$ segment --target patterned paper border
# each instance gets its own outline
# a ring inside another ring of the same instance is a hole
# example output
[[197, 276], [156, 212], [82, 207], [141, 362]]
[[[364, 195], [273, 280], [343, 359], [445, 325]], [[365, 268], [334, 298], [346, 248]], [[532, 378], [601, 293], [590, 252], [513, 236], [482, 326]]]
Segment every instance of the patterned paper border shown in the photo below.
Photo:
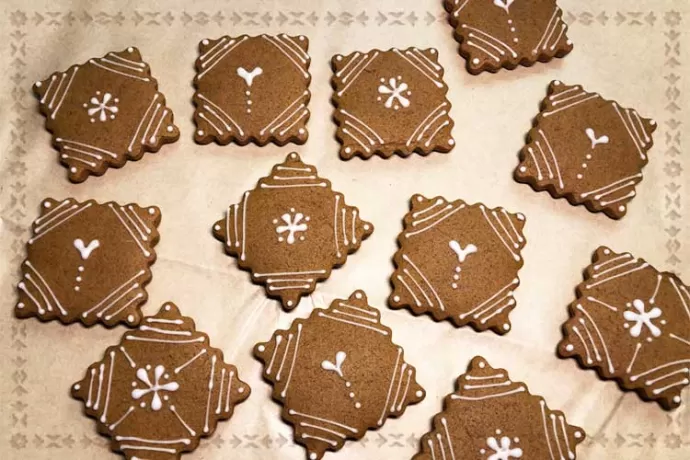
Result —
[[[10, 143], [6, 161], [7, 171], [12, 178], [6, 186], [7, 192], [3, 198], [2, 213], [12, 221], [6, 221], [6, 228], [12, 235], [11, 252], [12, 262], [18, 266], [24, 254], [24, 241], [30, 218], [26, 203], [27, 169], [24, 160], [27, 150], [26, 127], [27, 115], [33, 108], [26, 69], [28, 33], [38, 33], [43, 28], [82, 27], [86, 25], [183, 27], [214, 24], [220, 27], [269, 27], [300, 26], [308, 28], [323, 27], [427, 27], [446, 22], [446, 13], [426, 11], [348, 11], [317, 13], [313, 11], [243, 11], [221, 10], [216, 12], [196, 11], [158, 11], [136, 10], [132, 12], [80, 11], [17, 11], [8, 12], [11, 27], [7, 30], [11, 65], [11, 96]], [[567, 24], [585, 27], [630, 27], [657, 31], [665, 36], [664, 78], [667, 83], [664, 128], [659, 138], [664, 139], [665, 147], [663, 219], [666, 233], [667, 263], [675, 268], [681, 264], [682, 185], [685, 180], [682, 164], [681, 47], [683, 32], [682, 14], [676, 11], [661, 12], [647, 11], [631, 12], [584, 11], [564, 13]], [[27, 387], [28, 338], [25, 322], [12, 322], [10, 346], [14, 354], [8, 369], [13, 387], [7, 413], [10, 420], [9, 442], [13, 449], [83, 449], [93, 445], [107, 446], [107, 440], [95, 434], [46, 433], [29, 430], [28, 392]], [[674, 432], [662, 435], [638, 432], [591, 434], [584, 445], [585, 449], [599, 446], [614, 450], [659, 447], [674, 450], [690, 447], [690, 439]], [[223, 436], [217, 434], [200, 445], [201, 449], [259, 449], [296, 448], [292, 440], [283, 435], [232, 434]], [[421, 433], [395, 433], [391, 434], [371, 433], [359, 443], [370, 448], [417, 447]], [[677, 426], [679, 431], [687, 433], [686, 427], [681, 430], [684, 409], [668, 414], [668, 426]]]

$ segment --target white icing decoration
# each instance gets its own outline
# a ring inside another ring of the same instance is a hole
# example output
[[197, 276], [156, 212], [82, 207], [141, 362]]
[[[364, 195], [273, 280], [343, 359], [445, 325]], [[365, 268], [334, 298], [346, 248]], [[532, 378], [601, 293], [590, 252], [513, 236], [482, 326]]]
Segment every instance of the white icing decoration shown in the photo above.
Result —
[[592, 149], [595, 149], [596, 146], [600, 144], [608, 144], [610, 140], [608, 136], [604, 135], [599, 137], [596, 136], [595, 132], [592, 128], [588, 128], [584, 131], [591, 142]]
[[75, 248], [79, 251], [80, 255], [83, 260], [87, 260], [93, 251], [101, 246], [99, 240], [95, 239], [89, 242], [89, 244], [85, 246], [83, 240], [79, 238], [76, 238], [73, 243]]
[[410, 106], [410, 102], [408, 98], [412, 93], [408, 89], [408, 85], [402, 81], [402, 77], [398, 76], [397, 78], [390, 78], [386, 86], [384, 77], [380, 80], [382, 84], [378, 87], [378, 93], [388, 97], [384, 103], [384, 106], [389, 109], [393, 107], [396, 111], [401, 107], [406, 108]]
[[289, 244], [294, 244], [298, 236], [301, 242], [304, 240], [304, 236], [297, 235], [298, 233], [307, 231], [308, 227], [307, 223], [311, 218], [302, 214], [303, 213], [295, 212], [295, 208], [291, 208], [289, 213], [286, 213], [281, 216], [282, 221], [286, 224], [282, 225], [276, 225], [280, 223], [277, 219], [272, 220], [276, 228], [276, 233], [281, 235], [287, 232], [288, 233], [287, 238], [279, 237], [279, 241], [285, 241]]
[[246, 81], [247, 86], [251, 87], [254, 79], [258, 76], [263, 74], [263, 69], [260, 67], [255, 67], [253, 70], [249, 71], [240, 66], [237, 70], [238, 77], [239, 76]]
[[111, 93], [107, 92], [101, 97], [101, 92], [97, 91], [95, 96], [91, 97], [88, 104], [84, 104], [92, 123], [97, 119], [101, 122], [105, 122], [110, 119], [114, 119], [119, 110], [117, 106], [119, 99], [114, 97]]
[[[499, 441], [494, 437], [489, 437], [486, 442], [488, 447], [495, 452], [489, 456], [487, 460], [509, 460], [513, 458], [522, 458], [523, 452], [521, 448], [511, 447], [511, 439], [504, 435]], [[496, 434], [501, 434], [500, 430], [496, 430]], [[519, 438], [515, 438], [516, 442], [518, 442]]]
[[325, 359], [321, 364], [321, 366], [324, 370], [336, 372], [341, 378], [344, 378], [342, 370], [342, 365], [346, 358], [346, 353], [342, 351], [338, 351], [336, 354], [335, 364]]
[[509, 8], [515, 0], [493, 0], [493, 4], [505, 10], [507, 12], [506, 13], [510, 14]]
[[642, 334], [643, 326], [646, 326], [654, 337], [658, 337], [661, 336], [661, 331], [657, 326], [653, 324], [652, 319], [658, 318], [662, 315], [662, 311], [657, 306], [648, 311], [646, 311], [644, 300], [636, 299], [632, 303], [632, 305], [637, 312], [628, 310], [624, 312], [624, 318], [628, 321], [636, 323], [633, 326], [629, 328], [629, 332], [632, 337], [638, 337]]
[[449, 243], [449, 247], [454, 251], [458, 258], [459, 263], [464, 263], [468, 256], [477, 252], [477, 248], [474, 244], [469, 244], [464, 248], [455, 240], [451, 240]]
[[153, 384], [149, 378], [148, 370], [143, 368], [139, 368], [136, 373], [137, 378], [148, 386], [148, 388], [142, 389], [134, 389], [131, 394], [133, 399], [138, 400], [150, 393], [154, 393], [151, 404], [151, 409], [158, 412], [162, 407], [162, 402], [159, 393], [164, 391], [173, 392], [179, 390], [179, 384], [176, 382], [161, 383], [161, 378], [165, 372], [165, 368], [161, 365], [157, 365], [154, 370], [153, 378]]

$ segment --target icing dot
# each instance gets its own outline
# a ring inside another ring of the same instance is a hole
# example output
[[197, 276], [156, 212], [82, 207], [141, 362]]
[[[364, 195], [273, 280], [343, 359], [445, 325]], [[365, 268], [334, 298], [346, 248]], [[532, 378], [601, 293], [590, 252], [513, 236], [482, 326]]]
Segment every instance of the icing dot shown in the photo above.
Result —
[[574, 434], [574, 435], [576, 439], [580, 439], [582, 437], [582, 433], [578, 431], [577, 430]]
[[678, 404], [679, 402], [680, 404], [681, 400], [680, 396], [674, 396], [673, 401], [673, 402]]
[[287, 301], [287, 305], [288, 307], [293, 306], [293, 302], [291, 301]]
[[525, 216], [521, 213], [519, 213], [515, 216], [517, 216], [518, 220], [523, 221], [525, 220]]
[[628, 323], [626, 323], [622, 326], [626, 329], [628, 329], [630, 327]]
[[399, 302], [400, 301], [400, 297], [396, 295], [396, 296], [393, 297], [393, 301], [395, 302]]
[[559, 81], [554, 81], [554, 86], [560, 86], [562, 83]]
[[494, 432], [498, 435], [502, 434], [501, 433], [501, 431], [502, 430], [498, 429]]
[[264, 352], [265, 350], [265, 346], [263, 345], [261, 345], [257, 347], [257, 350], [260, 352]]
[[77, 276], [76, 279], [77, 282], [81, 282], [82, 281], [82, 277], [81, 276]]
[[42, 82], [41, 81], [37, 81], [35, 84], [36, 87], [40, 87], [42, 86]]
[[351, 153], [351, 148], [349, 147], [347, 147], [344, 149], [345, 153]]
[[252, 105], [252, 101], [250, 100], [248, 100], [246, 101], [247, 105]]
[[129, 315], [127, 318], [127, 320], [129, 323], [133, 323], [135, 319], [133, 315]]
[[301, 35], [298, 37], [300, 41], [304, 41], [305, 39], [305, 37]]
[[568, 344], [565, 348], [568, 352], [572, 352], [574, 350], [574, 346], [572, 344]]
[[83, 272], [84, 271], [84, 267], [83, 266], [79, 266], [78, 269], [79, 272]]
[[361, 403], [357, 402], [356, 404], [355, 402], [355, 408], [359, 409], [360, 407], [361, 409]]
[[131, 53], [135, 50], [134, 49], [133, 47], [129, 47], [128, 49], [127, 47], [127, 51], [130, 53]]
[[170, 311], [171, 307], [170, 305], [165, 305], [164, 309], [166, 310], [164, 311]]
[[457, 274], [456, 274], [453, 276], [454, 280], [459, 280], [460, 276]]
[[484, 368], [486, 364], [482, 361], [481, 362], [480, 360], [479, 365], [480, 368]]
[[310, 459], [311, 460], [316, 460], [318, 456], [317, 455], [316, 453], [310, 453], [309, 457]]
[[245, 392], [245, 388], [244, 387], [239, 387], [238, 392], [239, 393], [243, 393]]
[[248, 108], [246, 111], [247, 113], [251, 113], [251, 109]]
[[20, 302], [17, 304], [17, 308], [20, 309], [24, 308], [25, 304], [24, 306], [24, 303]]
[[524, 171], [525, 173], [527, 169], [526, 166], [521, 166], [519, 169], [520, 171], [524, 173]]
[[77, 168], [75, 167], [71, 167], [70, 170], [70, 172], [75, 173], [77, 172]]
[[587, 167], [587, 165], [588, 164], [584, 163], [581, 165], [583, 166], [581, 167], [586, 169]]
[[437, 52], [437, 50], [432, 48], [433, 49], [429, 49], [429, 52], [432, 54], [436, 54]]
[[145, 408], [146, 407], [146, 403], [145, 402], [141, 402], [140, 405], [141, 408]]
[[424, 198], [421, 196], [417, 196], [417, 200], [418, 202], [422, 202]]
[[659, 322], [663, 325], [666, 325], [667, 323], [667, 321], [666, 320], [662, 320]]
[[480, 449], [480, 454], [484, 455], [486, 452], [486, 450], [484, 449]]
[[279, 221], [277, 220], [279, 219], [273, 219], [272, 223], [275, 225], [276, 223], [277, 225]]
[[455, 143], [454, 138], [453, 140], [452, 138], [448, 140], [448, 144], [450, 145], [454, 145]]
[[627, 209], [626, 208], [624, 205], [620, 205], [622, 206], [619, 206], [618, 210], [621, 212], [623, 212]]
[[566, 42], [566, 43], [568, 46], [572, 45], [572, 42], [569, 38]]
[[351, 382], [347, 381], [345, 385], [347, 386], [345, 387], [349, 387], [347, 388], [351, 387], [352, 383], [351, 385]]
[[520, 441], [518, 437], [516, 437], [512, 440], [516, 443], [519, 443]]
[[515, 27], [512, 27], [510, 28], [511, 32], [515, 32], [516, 31]]
[[508, 24], [513, 24], [513, 20], [511, 19], [509, 19], [508, 22]]
[[208, 39], [204, 39], [203, 41], [202, 39], [202, 43], [203, 45], [207, 45], [209, 44], [209, 40]]
[[368, 231], [370, 229], [370, 225], [369, 224], [365, 224], [363, 227], [364, 229]]
[[151, 369], [151, 365], [149, 364], [150, 365], [146, 365], [146, 369], [149, 370]]
[[50, 208], [52, 206], [50, 202], [44, 202], [43, 205], [46, 208]]
[[337, 61], [340, 61], [344, 58], [340, 55], [337, 55], [336, 58]]
[[174, 128], [172, 125], [168, 125], [166, 129], [169, 133], [173, 132]]
[[362, 297], [363, 297], [361, 292], [357, 292], [356, 294], [355, 292], [355, 297], [358, 299], [362, 299]]
[[458, 287], [457, 283], [452, 283], [451, 285], [453, 289], [457, 289]]
[[592, 159], [592, 155], [591, 154], [587, 154], [586, 157], [587, 160]]
[[581, 174], [577, 174], [577, 179], [582, 179], [583, 177], [583, 175]]
[[197, 133], [198, 136], [202, 136], [204, 135], [204, 131], [202, 130], [198, 130]]
[[156, 211], [155, 208], [149, 208], [148, 210], [149, 214], [153, 215], [153, 213], [154, 215]]
[[606, 249], [603, 251], [605, 255], [607, 255], [611, 253], [612, 252], [608, 249]]
[[169, 400], [169, 396], [168, 395], [164, 395], [163, 398], [166, 402], [167, 401]]
[[301, 128], [298, 130], [299, 134], [304, 134], [305, 132], [306, 131], [302, 128]]
[[657, 124], [658, 123], [654, 120], [650, 120], [650, 124], [653, 126], [656, 126]]
[[349, 395], [350, 398], [354, 398], [355, 395], [354, 392], [350, 392]]
[[504, 330], [508, 331], [509, 329], [510, 331], [510, 324], [506, 323], [503, 326]]
[[245, 91], [246, 96], [250, 96], [251, 95], [251, 91], [247, 90], [248, 91]]
[[79, 384], [75, 384], [73, 387], [75, 391], [77, 391], [81, 388]]
[[[215, 224], [214, 229], [218, 231], [222, 229], [221, 228], [220, 225], [216, 225]], [[275, 224], [275, 221], [274, 222]]]
[[653, 342], [652, 341], [652, 339], [653, 338], [649, 337], [645, 340], [649, 343]]
[[80, 287], [79, 286], [75, 286], [74, 289], [76, 291], [80, 291]]
[[458, 266], [455, 268], [455, 272], [458, 273], [460, 273], [462, 269], [460, 269], [462, 268]]
[[474, 58], [472, 62], [473, 62], [473, 64], [477, 65], [481, 62], [480, 61], [478, 58]]
[[424, 394], [425, 393], [421, 390], [417, 390], [415, 394], [417, 396], [415, 397], [421, 398]]

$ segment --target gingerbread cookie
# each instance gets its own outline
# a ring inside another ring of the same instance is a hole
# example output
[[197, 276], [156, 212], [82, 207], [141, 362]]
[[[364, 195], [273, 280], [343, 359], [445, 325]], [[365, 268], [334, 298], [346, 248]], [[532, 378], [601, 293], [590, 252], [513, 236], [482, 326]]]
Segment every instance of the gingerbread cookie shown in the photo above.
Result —
[[160, 238], [157, 229], [162, 215], [157, 207], [144, 207], [134, 204], [120, 205], [113, 202], [99, 204], [92, 200], [81, 202], [71, 198], [60, 201], [48, 198], [41, 203], [41, 214], [32, 225], [33, 233], [27, 244], [27, 257], [21, 266], [23, 277], [18, 286], [19, 299], [14, 311], [18, 318], [36, 317], [44, 321], [57, 319], [64, 323], [80, 321], [88, 327], [100, 322], [110, 327], [122, 323], [132, 326], [139, 324], [142, 317], [140, 307], [148, 300], [144, 287], [151, 279], [150, 265], [155, 261], [156, 255], [153, 248]]
[[520, 163], [515, 172], [515, 180], [528, 184], [538, 191], [546, 190], [555, 198], [565, 197], [573, 206], [583, 204], [592, 212], [603, 212], [612, 219], [621, 219], [627, 212], [627, 205], [636, 195], [635, 187], [642, 179], [642, 169], [648, 162], [647, 153], [653, 145], [652, 135], [657, 126], [654, 121], [640, 117], [635, 110], [622, 108], [618, 103], [606, 100], [596, 93], [588, 93], [579, 85], [567, 86], [557, 80], [550, 84], [547, 97], [542, 103], [542, 110], [535, 120], [533, 129], [529, 132], [527, 144], [520, 153]]
[[315, 291], [316, 283], [328, 278], [333, 267], [344, 264], [349, 254], [355, 252], [361, 244], [373, 231], [373, 225], [360, 219], [359, 209], [346, 205], [343, 195], [332, 190], [330, 181], [319, 177], [315, 167], [304, 163], [296, 153], [290, 153], [284, 163], [274, 166], [271, 175], [261, 179], [255, 189], [244, 193], [242, 201], [229, 207], [225, 218], [216, 222], [213, 228], [214, 236], [224, 243], [226, 252], [238, 258], [239, 267], [251, 272], [252, 281], [264, 285], [268, 296], [279, 299], [286, 310], [291, 310], [297, 306], [301, 297]]
[[284, 420], [294, 427], [296, 442], [306, 447], [308, 460], [321, 459], [327, 450], [334, 451], [340, 450], [347, 439], [357, 440], [362, 438], [369, 429], [377, 429], [383, 425], [388, 417], [400, 417], [409, 405], [418, 403], [424, 399], [425, 391], [415, 381], [415, 368], [405, 362], [402, 348], [392, 343], [392, 330], [381, 324], [379, 311], [368, 305], [366, 294], [358, 289], [346, 300], [334, 300], [328, 309], [315, 309], [306, 320], [299, 319], [293, 322], [289, 330], [277, 330], [269, 342], [256, 344], [254, 355], [265, 364], [263, 375], [273, 386], [272, 397], [283, 405], [281, 414]]
[[84, 402], [86, 415], [96, 419], [98, 433], [111, 438], [110, 448], [131, 460], [143, 459], [172, 460], [179, 459], [182, 453], [196, 450], [202, 437], [211, 436], [219, 420], [230, 420], [235, 406], [249, 398], [250, 387], [239, 379], [236, 366], [225, 364], [221, 350], [211, 347], [208, 335], [196, 331], [193, 319], [182, 316], [174, 304], [166, 303], [156, 315], [145, 318], [137, 330], [125, 333], [119, 344], [107, 349], [102, 360], [91, 365], [82, 380], [74, 384], [71, 391], [73, 397]]
[[137, 49], [131, 47], [121, 52], [111, 52], [101, 58], [94, 58], [81, 65], [74, 65], [64, 72], [55, 72], [48, 79], [35, 83], [33, 89], [39, 100], [40, 112], [46, 116], [46, 127], [53, 135], [53, 144], [60, 154], [60, 162], [69, 169], [68, 179], [77, 183], [85, 181], [89, 175], [102, 176], [109, 167], [121, 168], [129, 160], [140, 160], [145, 152], [157, 152], [164, 144], [176, 141], [179, 137], [179, 130], [173, 123], [173, 113], [166, 105], [165, 96], [157, 91], [158, 85]]
[[469, 205], [460, 200], [449, 202], [441, 197], [430, 199], [416, 194], [411, 200], [411, 209], [404, 219], [404, 229], [398, 238], [400, 248], [394, 257], [396, 269], [391, 278], [393, 290], [388, 302], [392, 309], [407, 308], [417, 315], [427, 312], [437, 321], [448, 319], [456, 326], [470, 325], [478, 331], [490, 329], [499, 334], [506, 334], [511, 328], [509, 314], [517, 305], [512, 294], [519, 284], [518, 273], [523, 264], [520, 253], [526, 242], [522, 232], [525, 224], [525, 215], [510, 213], [502, 208], [491, 209], [482, 204]]
[[197, 128], [194, 138], [197, 143], [207, 144], [213, 141], [223, 145], [233, 142], [243, 145], [253, 142], [259, 145], [267, 145], [270, 141], [282, 146], [289, 142], [303, 145], [308, 136], [306, 125], [310, 115], [307, 105], [310, 99], [309, 85], [311, 80], [309, 72], [308, 39], [304, 36], [290, 36], [283, 34], [271, 36], [265, 34], [257, 37], [242, 36], [233, 38], [225, 36], [215, 40], [205, 39], [199, 45], [200, 55], [196, 62], [197, 73], [194, 83], [196, 90], [193, 100], [196, 107], [194, 118]]
[[375, 154], [387, 159], [395, 154], [405, 157], [415, 152], [426, 156], [433, 151], [448, 153], [456, 143], [451, 135], [453, 122], [449, 115], [451, 105], [446, 96], [447, 87], [443, 81], [443, 69], [438, 62], [437, 50], [410, 48], [405, 50], [394, 49], [383, 51], [356, 52], [349, 55], [335, 55], [332, 60], [333, 75], [332, 84], [335, 91], [332, 100], [336, 108], [334, 118], [338, 126], [336, 136], [341, 143], [340, 157], [346, 161], [357, 155], [367, 160]]
[[678, 407], [681, 402], [681, 391], [690, 384], [690, 288], [672, 273], [660, 272], [641, 259], [637, 259], [629, 253], [618, 254], [605, 247], [599, 247], [593, 257], [593, 263], [585, 271], [584, 282], [577, 286], [577, 300], [570, 305], [570, 318], [563, 326], [564, 338], [558, 346], [558, 353], [562, 358], [575, 357], [582, 368], [595, 368], [602, 379], [615, 379], [622, 389], [636, 391], [644, 400], [655, 401], [668, 410]]
[[433, 431], [423, 436], [421, 443], [422, 450], [412, 460], [436, 460], [445, 459], [510, 460], [523, 458], [533, 460], [576, 459], [576, 447], [585, 440], [585, 433], [581, 428], [567, 424], [563, 412], [550, 410], [542, 397], [530, 394], [525, 384], [511, 380], [506, 370], [492, 368], [483, 357], [475, 357], [470, 363], [467, 373], [460, 376], [456, 383], [456, 391], [445, 398], [443, 411], [433, 418]]
[[531, 66], [538, 62], [548, 62], [555, 58], [563, 58], [573, 50], [573, 44], [566, 36], [568, 27], [562, 19], [562, 11], [557, 5], [556, 0], [464, 0], [444, 0], [445, 7], [449, 14], [449, 21], [455, 29], [455, 36], [460, 44], [459, 52], [466, 59], [468, 72], [475, 75], [485, 71], [496, 72], [503, 68], [514, 70], [518, 65]]

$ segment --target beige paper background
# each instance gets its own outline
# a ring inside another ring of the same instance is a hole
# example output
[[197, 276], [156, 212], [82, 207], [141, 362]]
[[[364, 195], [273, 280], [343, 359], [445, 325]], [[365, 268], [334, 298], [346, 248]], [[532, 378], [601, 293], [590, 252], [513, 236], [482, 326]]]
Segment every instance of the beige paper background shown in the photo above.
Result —
[[[594, 248], [601, 243], [637, 254], [660, 268], [675, 270], [690, 283], [689, 161], [685, 149], [690, 118], [689, 4], [682, 0], [615, 1], [561, 0], [576, 48], [568, 58], [532, 68], [475, 77], [467, 74], [439, 0], [257, 1], [92, 1], [4, 0], [0, 5], [0, 175], [0, 409], [0, 457], [14, 459], [70, 459], [117, 458], [67, 391], [107, 346], [117, 342], [124, 329], [87, 328], [13, 318], [15, 286], [29, 228], [43, 197], [109, 200], [159, 205], [162, 209], [161, 240], [145, 312], [152, 313], [167, 299], [176, 302], [240, 370], [241, 377], [253, 387], [252, 397], [187, 459], [304, 459], [304, 450], [292, 444], [292, 430], [278, 419], [279, 406], [269, 399], [269, 386], [260, 379], [261, 367], [250, 355], [251, 346], [316, 306], [360, 288], [364, 289], [414, 366], [428, 395], [424, 403], [409, 408], [404, 416], [326, 458], [410, 459], [444, 398], [473, 355], [482, 354], [496, 367], [507, 367], [515, 380], [526, 381], [533, 392], [544, 396], [552, 408], [563, 409], [571, 423], [583, 426], [589, 435], [577, 458], [682, 460], [690, 457], [690, 392], [684, 392], [685, 406], [671, 414], [578, 368], [573, 360], [557, 360], [554, 352], [569, 301]], [[417, 192], [500, 205], [527, 215], [525, 260], [511, 332], [504, 337], [462, 329], [385, 308], [394, 251], [409, 197]], [[254, 286], [210, 234], [210, 225], [292, 149], [318, 168], [377, 229], [355, 255], [294, 312], [288, 315]], [[618, 223], [512, 181], [517, 154], [548, 83], [552, 78], [583, 85], [659, 121], [649, 165], [627, 217]], [[139, 47], [152, 68], [183, 132], [181, 140], [155, 154], [77, 186], [69, 183], [50, 146], [30, 85], [57, 69], [132, 45]], [[309, 142], [302, 147], [199, 146], [192, 143], [192, 82], [197, 43], [205, 37], [282, 32], [307, 34], [311, 41], [312, 98]], [[336, 53], [391, 47], [437, 47], [446, 75], [457, 146], [449, 155], [340, 162], [331, 117], [329, 57]]]

